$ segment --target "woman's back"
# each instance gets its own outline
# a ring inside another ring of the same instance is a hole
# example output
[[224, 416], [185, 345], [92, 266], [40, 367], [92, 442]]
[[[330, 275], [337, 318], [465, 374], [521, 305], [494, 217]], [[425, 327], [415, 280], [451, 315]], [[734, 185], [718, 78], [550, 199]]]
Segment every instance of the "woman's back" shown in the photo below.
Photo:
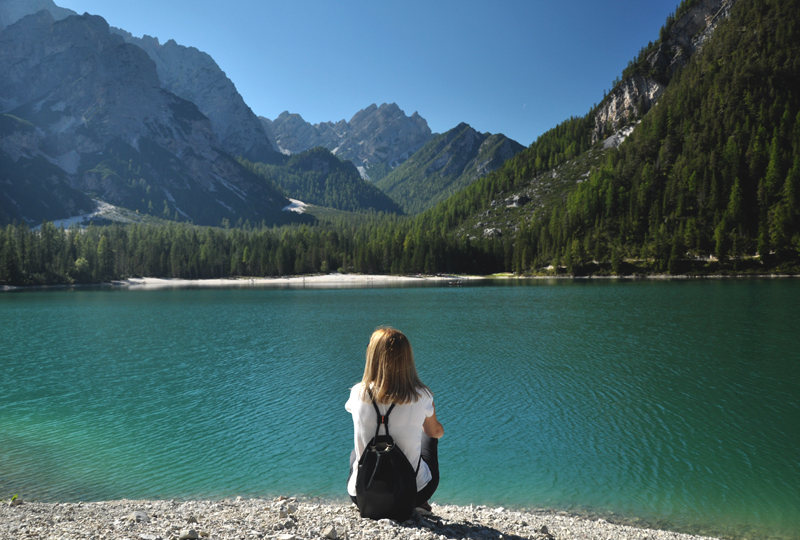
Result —
[[[426, 462], [419, 463], [424, 420], [433, 414], [433, 399], [428, 393], [423, 391], [416, 402], [401, 404], [397, 404], [393, 407], [388, 419], [389, 433], [415, 469], [420, 465], [417, 477], [417, 484], [419, 490], [431, 480], [431, 474]], [[361, 399], [363, 383], [359, 383], [351, 389], [350, 397], [345, 406], [346, 410], [352, 414], [354, 425], [354, 444], [356, 451], [356, 461], [360, 458], [366, 446], [375, 435], [377, 424], [377, 415], [371, 402], [366, 402]], [[348, 491], [355, 495], [355, 477], [349, 481]], [[377, 404], [382, 415], [389, 409], [389, 405]], [[379, 434], [385, 434], [383, 427]]]

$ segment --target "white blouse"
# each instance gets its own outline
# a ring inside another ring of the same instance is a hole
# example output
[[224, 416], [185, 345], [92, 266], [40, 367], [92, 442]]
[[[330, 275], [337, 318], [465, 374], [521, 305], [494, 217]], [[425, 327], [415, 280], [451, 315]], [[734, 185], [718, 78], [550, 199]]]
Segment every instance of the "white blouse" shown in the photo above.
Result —
[[[423, 391], [416, 402], [394, 406], [388, 418], [388, 431], [395, 442], [403, 452], [411, 465], [416, 469], [419, 462], [419, 469], [417, 473], [417, 492], [425, 487], [432, 478], [429, 467], [424, 460], [420, 460], [421, 442], [423, 431], [423, 421], [434, 414], [433, 399], [428, 393]], [[356, 497], [357, 464], [366, 446], [375, 435], [375, 431], [378, 424], [377, 416], [371, 401], [367, 403], [360, 398], [363, 383], [359, 383], [351, 389], [350, 397], [345, 405], [346, 410], [352, 414], [354, 425], [354, 444], [356, 452], [356, 461], [353, 467], [353, 472], [348, 481], [348, 493]], [[377, 404], [382, 414], [386, 412], [391, 405]], [[384, 435], [384, 429], [380, 429], [380, 435]]]

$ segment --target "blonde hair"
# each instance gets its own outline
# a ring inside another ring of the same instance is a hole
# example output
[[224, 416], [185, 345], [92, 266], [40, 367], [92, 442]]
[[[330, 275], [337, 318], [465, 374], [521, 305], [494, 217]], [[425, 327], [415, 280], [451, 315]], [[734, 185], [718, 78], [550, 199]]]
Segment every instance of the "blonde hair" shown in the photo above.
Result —
[[372, 333], [366, 353], [366, 364], [362, 380], [363, 388], [360, 398], [365, 401], [371, 401], [367, 390], [371, 391], [374, 398], [378, 403], [394, 403], [401, 404], [416, 402], [422, 392], [426, 392], [432, 396], [430, 389], [422, 383], [417, 373], [412, 349], [409, 340], [401, 331], [388, 327], [380, 327]]

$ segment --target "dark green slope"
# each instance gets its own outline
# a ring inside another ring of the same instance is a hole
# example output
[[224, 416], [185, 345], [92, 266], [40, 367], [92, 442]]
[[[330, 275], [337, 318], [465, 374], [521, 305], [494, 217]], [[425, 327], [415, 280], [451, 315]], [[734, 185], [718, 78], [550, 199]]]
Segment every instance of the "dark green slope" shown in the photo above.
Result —
[[402, 164], [387, 175], [377, 180], [374, 184], [400, 204], [407, 213], [419, 213], [431, 207], [472, 183], [479, 178], [497, 169], [507, 160], [524, 149], [522, 145], [500, 134], [493, 135], [479, 133], [463, 122], [449, 131], [434, 138]]
[[242, 164], [253, 172], [283, 188], [289, 197], [301, 200], [306, 203], [347, 211], [370, 211], [393, 213], [402, 213], [400, 207], [379, 189], [369, 182], [362, 179], [352, 162], [340, 160], [324, 147], [317, 147], [288, 157], [281, 165], [271, 165], [241, 160]]
[[[519, 228], [513, 239], [512, 269], [537, 268], [555, 260], [574, 270], [592, 262], [614, 262], [615, 270], [626, 257], [646, 262], [652, 271], [689, 271], [710, 255], [722, 259], [720, 267], [745, 270], [764, 264], [780, 267], [781, 260], [795, 260], [800, 248], [800, 83], [800, 2], [741, 0], [734, 7], [729, 20], [722, 22], [701, 53], [694, 56], [686, 68], [678, 71], [660, 100], [619, 149], [607, 149], [602, 163], [576, 176], [582, 183], [570, 182], [545, 204], [496, 212], [494, 225]], [[567, 166], [588, 148], [593, 116], [591, 112], [585, 117], [569, 120], [543, 136], [499, 170], [433, 209], [426, 218], [430, 226], [449, 226], [454, 232], [469, 235], [480, 215], [492, 212], [492, 202], [537, 190], [553, 165]], [[746, 260], [759, 253], [761, 260]]]
[[720, 26], [704, 50], [681, 72], [677, 73], [668, 90], [620, 149], [610, 152], [605, 163], [561, 203], [539, 216], [525, 236], [531, 253], [543, 258], [566, 257], [577, 266], [592, 258], [633, 257], [652, 260], [656, 271], [681, 271], [691, 259], [711, 255], [744, 268], [748, 265], [739, 258], [759, 254], [761, 258], [796, 259], [800, 242], [800, 10], [800, 2], [742, 0], [734, 7], [730, 20]]

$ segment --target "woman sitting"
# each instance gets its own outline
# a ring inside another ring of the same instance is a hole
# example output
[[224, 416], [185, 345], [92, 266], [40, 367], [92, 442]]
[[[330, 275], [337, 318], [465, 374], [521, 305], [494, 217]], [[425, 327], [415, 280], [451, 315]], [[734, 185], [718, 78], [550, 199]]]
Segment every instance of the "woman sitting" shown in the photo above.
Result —
[[378, 415], [373, 407], [377, 406], [380, 415], [388, 415], [387, 430], [408, 461], [416, 470], [416, 507], [430, 512], [429, 500], [439, 485], [438, 440], [444, 433], [443, 425], [437, 420], [432, 392], [420, 379], [416, 370], [412, 349], [406, 336], [400, 331], [386, 327], [380, 327], [372, 334], [366, 353], [366, 364], [362, 381], [353, 387], [345, 407], [352, 415], [354, 426], [354, 449], [351, 453], [348, 490], [351, 500], [357, 504], [357, 485], [358, 467], [352, 466], [359, 460], [378, 429]]

